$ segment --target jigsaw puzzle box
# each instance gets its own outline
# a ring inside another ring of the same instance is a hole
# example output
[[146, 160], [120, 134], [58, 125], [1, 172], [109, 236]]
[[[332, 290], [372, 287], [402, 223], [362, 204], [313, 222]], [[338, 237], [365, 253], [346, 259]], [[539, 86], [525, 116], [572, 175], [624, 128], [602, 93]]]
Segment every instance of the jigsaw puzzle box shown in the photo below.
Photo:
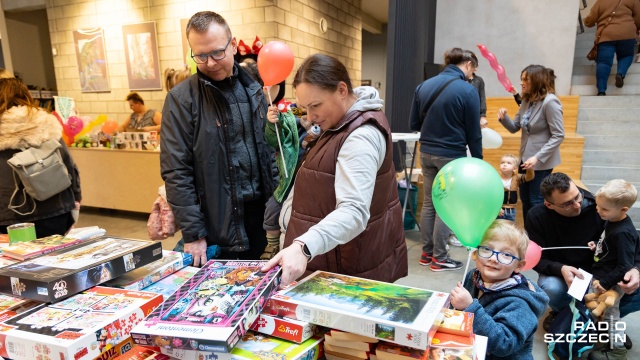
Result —
[[423, 350], [427, 349], [436, 330], [442, 319], [443, 309], [449, 305], [449, 294], [366, 279], [320, 271], [317, 271], [299, 282], [274, 294], [270, 300], [271, 314], [275, 312], [280, 316], [305, 321], [330, 328], [353, 333]]
[[53, 304], [39, 306], [9, 319], [0, 324], [0, 356], [16, 360], [48, 359], [53, 360], [89, 360], [94, 359], [110, 348], [118, 345], [129, 337], [131, 329], [162, 303], [162, 296], [157, 294], [104, 287], [95, 287], [85, 292]]
[[69, 297], [162, 258], [162, 251], [160, 242], [109, 237], [105, 237], [94, 240], [90, 240], [79, 245], [73, 246], [22, 262], [0, 268], [0, 292], [44, 302], [55, 302]]
[[279, 284], [280, 267], [276, 267], [265, 273], [259, 271], [267, 261], [210, 260], [190, 279], [185, 282], [180, 288], [149, 316], [132, 330], [131, 336], [136, 344], [144, 346], [157, 346], [163, 348], [223, 353], [228, 353], [245, 334]]

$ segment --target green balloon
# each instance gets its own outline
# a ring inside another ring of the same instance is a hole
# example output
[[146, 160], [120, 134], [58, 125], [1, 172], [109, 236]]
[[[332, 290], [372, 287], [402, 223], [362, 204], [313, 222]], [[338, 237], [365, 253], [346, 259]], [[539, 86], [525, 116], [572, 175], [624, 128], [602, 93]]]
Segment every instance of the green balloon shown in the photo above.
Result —
[[459, 241], [465, 246], [474, 248], [479, 245], [486, 230], [499, 214], [503, 202], [504, 190], [500, 175], [491, 165], [480, 159], [465, 157], [450, 162], [439, 171], [434, 180], [432, 187], [432, 197], [435, 210], [442, 220], [456, 235]]

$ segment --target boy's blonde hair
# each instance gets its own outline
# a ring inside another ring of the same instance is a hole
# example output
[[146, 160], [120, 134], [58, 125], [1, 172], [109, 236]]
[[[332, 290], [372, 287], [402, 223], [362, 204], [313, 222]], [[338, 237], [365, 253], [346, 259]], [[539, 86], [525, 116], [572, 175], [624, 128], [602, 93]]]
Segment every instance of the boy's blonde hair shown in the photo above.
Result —
[[516, 166], [517, 166], [519, 161], [518, 157], [512, 154], [506, 154], [504, 155], [503, 155], [501, 159], [504, 158], [512, 158], [514, 161]]
[[524, 260], [529, 243], [529, 239], [527, 234], [523, 227], [509, 220], [500, 219], [494, 221], [485, 232], [480, 244], [481, 245], [485, 245], [490, 241], [500, 241], [516, 247], [518, 252], [517, 256]]
[[634, 185], [622, 179], [615, 179], [610, 181], [597, 191], [596, 198], [601, 197], [617, 206], [630, 208], [637, 200], [637, 191]]

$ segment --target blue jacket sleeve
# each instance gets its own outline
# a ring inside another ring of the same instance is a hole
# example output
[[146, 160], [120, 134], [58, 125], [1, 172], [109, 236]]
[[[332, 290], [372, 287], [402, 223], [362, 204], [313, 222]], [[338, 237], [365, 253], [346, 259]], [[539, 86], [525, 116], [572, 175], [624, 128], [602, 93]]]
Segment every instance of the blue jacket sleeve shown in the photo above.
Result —
[[415, 131], [421, 131], [422, 125], [424, 120], [421, 115], [420, 110], [418, 93], [422, 85], [419, 85], [416, 89], [413, 100], [411, 109], [409, 122], [410, 130]]

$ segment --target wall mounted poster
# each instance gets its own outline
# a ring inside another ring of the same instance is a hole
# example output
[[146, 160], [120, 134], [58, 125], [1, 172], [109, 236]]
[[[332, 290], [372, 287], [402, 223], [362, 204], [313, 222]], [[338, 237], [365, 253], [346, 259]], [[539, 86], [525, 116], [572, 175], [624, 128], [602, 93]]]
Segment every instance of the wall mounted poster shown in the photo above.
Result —
[[125, 55], [129, 85], [130, 90], [158, 90], [162, 89], [159, 62], [155, 22], [146, 22], [137, 24], [123, 25], [122, 29], [123, 35]]
[[96, 28], [92, 29], [81, 29], [73, 31], [74, 43], [75, 44], [78, 67], [80, 83], [82, 92], [106, 92], [110, 91], [107, 61], [106, 60], [106, 53], [104, 45], [104, 38], [102, 28]]

